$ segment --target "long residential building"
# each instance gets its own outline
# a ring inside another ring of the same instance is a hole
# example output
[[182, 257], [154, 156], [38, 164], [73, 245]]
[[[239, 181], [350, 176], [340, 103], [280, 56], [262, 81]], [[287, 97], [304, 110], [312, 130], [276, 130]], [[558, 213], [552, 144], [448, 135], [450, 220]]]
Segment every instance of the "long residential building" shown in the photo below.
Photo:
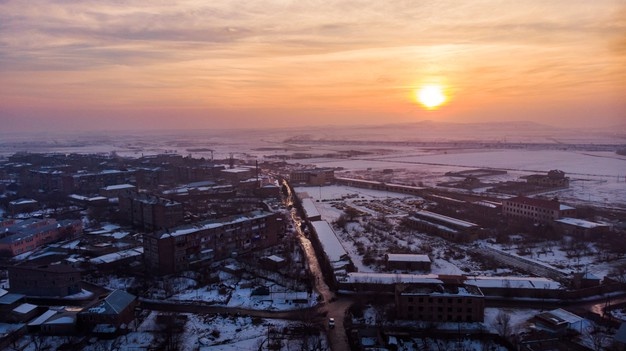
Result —
[[449, 240], [461, 242], [466, 242], [475, 240], [478, 236], [481, 229], [477, 224], [425, 210], [421, 210], [410, 214], [406, 219], [406, 223], [411, 227], [427, 233], [437, 235]]
[[511, 218], [515, 218], [530, 219], [539, 222], [550, 222], [563, 217], [575, 217], [575, 208], [562, 204], [556, 199], [548, 200], [533, 198], [522, 196], [517, 196], [503, 201], [502, 212], [504, 216]]
[[482, 322], [484, 319], [484, 306], [485, 308], [484, 296], [479, 288], [475, 286], [462, 284], [400, 284], [396, 286], [395, 300], [397, 317], [403, 319], [439, 322]]
[[147, 267], [155, 270], [161, 274], [169, 274], [184, 271], [197, 266], [201, 266], [212, 262], [255, 250], [266, 248], [277, 244], [279, 235], [284, 225], [280, 214], [261, 211], [255, 211], [247, 213], [220, 219], [200, 222], [193, 225], [176, 227], [170, 230], [163, 230], [144, 235], [144, 255]]
[[37, 266], [20, 265], [9, 267], [8, 272], [11, 292], [34, 296], [46, 296], [63, 297], [69, 295], [76, 294], [81, 292], [81, 271], [73, 266], [65, 264], [51, 264], [53, 265]]
[[2, 233], [0, 233], [0, 254], [14, 256], [29, 251], [33, 250], [43, 245], [64, 239], [68, 239], [73, 238], [82, 234], [82, 222], [79, 220], [66, 220], [58, 221], [52, 218], [38, 219], [34, 218], [29, 220], [11, 222], [12, 224], [5, 227]]
[[291, 183], [295, 184], [318, 185], [327, 185], [333, 183], [334, 179], [334, 170], [330, 168], [314, 168], [316, 169], [295, 170], [291, 172], [289, 178]]

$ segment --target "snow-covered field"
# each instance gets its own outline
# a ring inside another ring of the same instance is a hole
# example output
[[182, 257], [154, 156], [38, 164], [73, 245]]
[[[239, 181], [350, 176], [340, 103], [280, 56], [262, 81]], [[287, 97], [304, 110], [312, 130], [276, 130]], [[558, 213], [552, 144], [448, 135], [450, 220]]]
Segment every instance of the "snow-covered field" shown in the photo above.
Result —
[[301, 159], [293, 162], [315, 165], [319, 167], [342, 167], [338, 174], [351, 177], [360, 176], [367, 171], [390, 169], [394, 170], [394, 178], [403, 180], [407, 183], [423, 183], [431, 186], [442, 180], [447, 180], [445, 172], [465, 170], [475, 168], [489, 168], [507, 170], [507, 174], [503, 176], [487, 177], [484, 181], [492, 183], [509, 180], [516, 181], [522, 176], [539, 173], [546, 174], [549, 170], [558, 169], [564, 171], [570, 179], [570, 188], [551, 193], [564, 201], [579, 204], [587, 203], [598, 206], [607, 206], [626, 209], [626, 156], [621, 156], [611, 152], [589, 152], [546, 150], [496, 150], [454, 149], [443, 152], [438, 150], [426, 153], [422, 150], [418, 153], [402, 153], [356, 159], [315, 158]]
[[[416, 232], [403, 232], [397, 228], [399, 219], [411, 211], [416, 211], [423, 200], [418, 197], [389, 192], [335, 185], [330, 186], [296, 187], [296, 193], [302, 198], [310, 197], [322, 218], [332, 224], [345, 213], [346, 207], [351, 207], [360, 211], [365, 217], [349, 223], [343, 228], [335, 226], [335, 232], [344, 248], [349, 254], [359, 272], [378, 272], [386, 270], [381, 263], [384, 256], [391, 249], [400, 249], [419, 254], [429, 254], [433, 260], [430, 273], [439, 274], [460, 274], [467, 273], [487, 275], [516, 275], [515, 269], [500, 267], [485, 267], [470, 256], [465, 254], [467, 247], [449, 242], [440, 238]], [[522, 249], [526, 253], [520, 257], [563, 271], [566, 274], [585, 271], [603, 279], [620, 261], [602, 261], [602, 250], [591, 243], [586, 244], [577, 257], [572, 258], [560, 242], [548, 242], [531, 245], [527, 243], [513, 241], [507, 244], [498, 244], [492, 241], [480, 241], [480, 245], [489, 246], [516, 257]]]
[[[152, 312], [137, 326], [133, 326], [128, 334], [107, 340], [93, 338], [80, 350], [89, 351], [120, 350], [166, 349], [212, 351], [225, 350], [257, 350], [261, 344], [267, 345], [268, 337], [281, 343], [285, 349], [300, 349], [303, 343], [313, 344], [318, 343], [325, 347], [327, 343], [324, 334], [311, 335], [304, 338], [290, 337], [284, 334], [285, 328], [302, 325], [301, 323], [281, 320], [255, 318], [240, 316], [233, 316], [182, 314], [182, 328], [180, 334], [157, 322], [157, 312]], [[24, 351], [34, 351], [46, 349], [57, 349], [65, 343], [75, 341], [72, 337], [42, 336], [33, 334], [20, 339], [16, 349]], [[0, 333], [4, 326], [0, 324]], [[165, 348], [166, 344], [172, 348]]]

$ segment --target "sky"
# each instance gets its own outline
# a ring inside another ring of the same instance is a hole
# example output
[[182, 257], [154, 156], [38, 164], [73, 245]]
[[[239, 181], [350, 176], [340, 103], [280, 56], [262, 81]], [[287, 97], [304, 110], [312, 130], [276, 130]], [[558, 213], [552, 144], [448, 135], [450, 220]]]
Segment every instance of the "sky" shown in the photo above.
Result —
[[[456, 123], [526, 121], [566, 127], [607, 127], [626, 124], [626, 0], [565, 0], [381, 1], [261, 0], [257, 1], [47, 0], [0, 0], [0, 131], [250, 128], [403, 123], [426, 120]], [[435, 108], [424, 108], [415, 97], [424, 85], [437, 86], [444, 92], [446, 103]]]

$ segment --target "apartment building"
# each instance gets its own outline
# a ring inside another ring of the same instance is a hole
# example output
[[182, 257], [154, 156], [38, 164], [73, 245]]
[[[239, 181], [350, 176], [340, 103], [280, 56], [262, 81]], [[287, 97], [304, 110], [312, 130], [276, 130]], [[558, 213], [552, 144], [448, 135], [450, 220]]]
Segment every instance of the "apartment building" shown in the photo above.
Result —
[[8, 267], [8, 273], [11, 292], [32, 296], [40, 296], [63, 297], [69, 295], [80, 293], [81, 291], [80, 283], [81, 279], [81, 271], [70, 265], [64, 264], [53, 264], [55, 265], [35, 266], [28, 266], [24, 265]]
[[66, 220], [58, 221], [52, 218], [38, 219], [35, 218], [22, 221], [16, 221], [11, 225], [5, 226], [3, 231], [0, 235], [0, 253], [13, 256], [29, 251], [33, 250], [43, 245], [57, 241], [76, 237], [82, 234], [82, 222], [79, 220]]
[[158, 230], [175, 227], [183, 223], [184, 216], [182, 203], [148, 194], [128, 191], [120, 195], [119, 200], [119, 206], [120, 212], [124, 218], [135, 226], [150, 230]]
[[289, 177], [290, 181], [294, 184], [319, 185], [323, 185], [332, 184], [334, 180], [334, 170], [329, 168], [314, 168], [316, 169], [297, 170], [291, 172]]
[[161, 274], [169, 274], [186, 270], [198, 266], [244, 253], [269, 247], [277, 244], [279, 231], [284, 230], [281, 216], [275, 213], [260, 211], [255, 211], [247, 213], [228, 217], [217, 220], [209, 220], [190, 225], [177, 227], [170, 230], [163, 230], [144, 235], [144, 255], [147, 267], [156, 271]]
[[416, 320], [438, 322], [483, 322], [484, 318], [484, 306], [485, 308], [484, 296], [478, 287], [471, 285], [445, 283], [441, 284], [435, 284], [429, 283], [423, 284], [417, 283], [415, 284], [397, 284], [395, 292], [396, 311], [398, 319]]
[[538, 222], [551, 222], [563, 217], [575, 217], [575, 208], [562, 204], [555, 198], [551, 200], [547, 200], [527, 197], [523, 196], [517, 196], [503, 201], [502, 210], [503, 215], [510, 218], [516, 218], [531, 219]]

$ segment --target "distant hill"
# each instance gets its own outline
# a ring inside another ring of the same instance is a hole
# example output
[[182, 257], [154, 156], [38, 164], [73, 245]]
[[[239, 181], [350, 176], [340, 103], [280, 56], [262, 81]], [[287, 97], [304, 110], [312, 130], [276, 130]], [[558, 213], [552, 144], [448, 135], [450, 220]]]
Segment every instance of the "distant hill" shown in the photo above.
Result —
[[578, 143], [622, 143], [626, 142], [624, 135], [620, 136], [614, 131], [626, 129], [600, 130], [593, 131], [562, 128], [526, 121], [483, 123], [454, 123], [425, 120], [412, 123], [376, 125], [341, 126], [317, 126], [304, 129], [296, 128], [289, 130], [293, 135], [306, 136], [306, 139], [317, 140], [368, 140], [391, 141], [459, 141], [519, 142]]

